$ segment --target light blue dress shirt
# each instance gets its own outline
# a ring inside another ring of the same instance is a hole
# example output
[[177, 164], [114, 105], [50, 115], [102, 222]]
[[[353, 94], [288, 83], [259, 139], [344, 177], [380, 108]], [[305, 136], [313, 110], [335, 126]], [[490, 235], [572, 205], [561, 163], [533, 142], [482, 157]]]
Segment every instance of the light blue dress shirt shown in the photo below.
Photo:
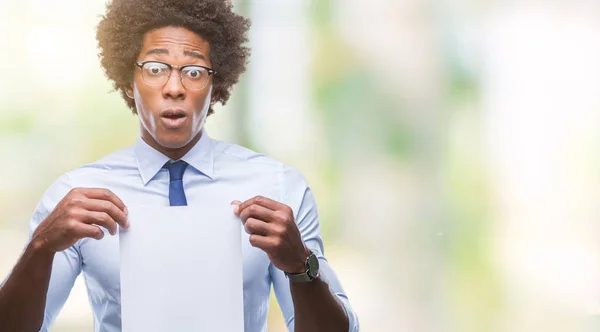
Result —
[[[209, 195], [221, 199], [225, 205], [236, 199], [242, 201], [260, 195], [276, 200], [292, 208], [298, 228], [307, 247], [314, 251], [319, 259], [322, 279], [328, 283], [331, 290], [344, 306], [350, 322], [350, 331], [359, 331], [358, 321], [334, 272], [325, 258], [316, 205], [313, 195], [304, 178], [297, 170], [273, 159], [237, 145], [215, 140], [203, 134], [200, 140], [182, 159], [189, 164], [184, 174], [183, 183], [189, 206], [199, 202]], [[168, 206], [169, 173], [161, 167], [170, 159], [151, 147], [139, 137], [135, 146], [113, 153], [100, 160], [64, 174], [53, 183], [43, 196], [32, 217], [30, 224], [31, 233], [45, 219], [58, 203], [72, 188], [81, 187], [107, 188], [115, 193], [128, 206], [155, 204]], [[83, 239], [65, 251], [56, 254], [53, 265], [42, 330], [47, 331], [63, 306], [78, 275], [83, 272], [89, 299], [94, 315], [95, 331], [112, 332], [121, 330], [119, 245], [118, 236], [112, 236], [106, 230], [103, 240]], [[249, 245], [248, 234], [242, 231], [244, 317], [245, 331], [254, 332], [267, 330], [266, 320], [269, 307], [270, 288], [272, 284], [289, 330], [294, 331], [294, 310], [288, 281], [284, 273], [271, 264], [265, 252]], [[153, 296], [150, 289], [148, 296]]]

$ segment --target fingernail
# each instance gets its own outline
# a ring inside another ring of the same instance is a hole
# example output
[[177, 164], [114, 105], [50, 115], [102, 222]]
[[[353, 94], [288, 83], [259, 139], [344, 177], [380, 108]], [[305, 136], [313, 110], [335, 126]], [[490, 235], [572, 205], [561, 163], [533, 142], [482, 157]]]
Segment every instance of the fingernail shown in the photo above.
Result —
[[124, 212], [127, 216], [128, 214], [128, 209], [126, 205], [125, 207]]

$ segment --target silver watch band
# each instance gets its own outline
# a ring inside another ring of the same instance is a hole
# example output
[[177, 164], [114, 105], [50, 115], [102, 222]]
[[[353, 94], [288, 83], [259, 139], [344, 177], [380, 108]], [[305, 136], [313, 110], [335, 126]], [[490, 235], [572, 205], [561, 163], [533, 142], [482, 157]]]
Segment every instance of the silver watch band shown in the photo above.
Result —
[[315, 279], [319, 276], [319, 267], [318, 260], [315, 254], [311, 251], [309, 256], [307, 257], [305, 265], [306, 265], [306, 272], [297, 274], [292, 274], [285, 272], [286, 277], [293, 281], [298, 282], [309, 282]]
[[295, 282], [308, 282], [313, 280], [313, 278], [311, 278], [307, 270], [306, 272], [298, 274], [291, 274], [285, 273], [286, 277]]

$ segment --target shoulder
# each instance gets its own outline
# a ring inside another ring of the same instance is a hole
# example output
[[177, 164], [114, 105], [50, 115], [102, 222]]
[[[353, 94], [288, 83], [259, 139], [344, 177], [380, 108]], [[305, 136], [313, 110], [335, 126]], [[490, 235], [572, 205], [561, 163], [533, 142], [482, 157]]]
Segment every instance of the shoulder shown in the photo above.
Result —
[[93, 176], [115, 170], [126, 168], [136, 167], [134, 153], [134, 147], [127, 147], [129, 148], [122, 149], [105, 156], [93, 162], [84, 165], [65, 173], [65, 176], [71, 181], [76, 181], [79, 179]]
[[218, 140], [213, 140], [213, 149], [215, 162], [225, 167], [229, 165], [241, 170], [248, 170], [250, 169], [265, 172], [279, 176], [281, 181], [286, 182], [301, 182], [305, 184], [305, 179], [301, 172], [294, 167], [267, 155], [236, 144]]
[[262, 153], [257, 152], [242, 146], [232, 143], [219, 140], [213, 140], [213, 151], [217, 160], [235, 161], [246, 164], [258, 164], [267, 167], [272, 167], [276, 168], [285, 166], [283, 163], [273, 158]]
[[50, 207], [54, 205], [64, 197], [72, 188], [77, 187], [77, 183], [81, 180], [105, 173], [118, 168], [122, 168], [130, 166], [135, 166], [135, 161], [133, 155], [133, 148], [129, 147], [110, 154], [98, 160], [69, 171], [63, 174], [53, 181], [42, 197], [42, 204]]

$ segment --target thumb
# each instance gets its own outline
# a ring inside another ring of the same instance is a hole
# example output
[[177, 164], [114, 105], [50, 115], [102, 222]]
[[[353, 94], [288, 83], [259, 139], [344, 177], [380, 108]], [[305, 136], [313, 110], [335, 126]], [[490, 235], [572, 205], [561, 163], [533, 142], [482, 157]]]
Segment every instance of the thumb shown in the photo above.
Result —
[[236, 215], [239, 214], [239, 205], [243, 202], [236, 200], [235, 200], [230, 203], [233, 210]]

